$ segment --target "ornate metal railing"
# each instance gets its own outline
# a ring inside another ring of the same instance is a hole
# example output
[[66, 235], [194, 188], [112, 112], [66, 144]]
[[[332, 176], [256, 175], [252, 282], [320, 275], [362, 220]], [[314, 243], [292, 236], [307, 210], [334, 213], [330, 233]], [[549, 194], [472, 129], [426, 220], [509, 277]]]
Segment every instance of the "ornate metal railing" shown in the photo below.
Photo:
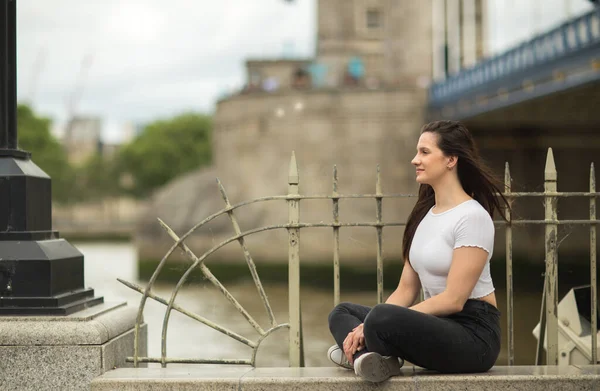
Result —
[[[572, 61], [577, 54], [587, 50], [600, 48], [600, 8], [597, 7], [588, 13], [573, 19], [545, 33], [539, 35], [497, 56], [482, 60], [470, 68], [462, 69], [459, 73], [431, 86], [429, 92], [429, 105], [437, 107], [459, 100], [464, 100], [461, 104], [466, 107], [469, 103], [467, 98], [474, 97], [474, 103], [480, 103], [490, 98], [490, 91], [495, 95], [504, 96], [511, 93], [511, 89], [530, 89], [537, 84], [547, 81], [546, 79], [563, 80], [567, 77], [567, 66], [557, 66], [556, 62], [561, 59]], [[585, 63], [573, 65], [573, 72], [581, 72], [582, 66], [591, 71], [600, 70], [600, 57], [582, 59]], [[507, 80], [513, 78], [513, 83]]]
[[[347, 227], [374, 227], [377, 235], [375, 254], [377, 261], [377, 303], [383, 302], [383, 228], [390, 226], [404, 226], [405, 222], [382, 222], [383, 199], [416, 197], [412, 194], [383, 194], [379, 167], [377, 171], [375, 194], [339, 194], [337, 168], [333, 169], [333, 190], [331, 194], [307, 196], [299, 194], [299, 178], [296, 160], [292, 153], [288, 182], [288, 195], [259, 198], [231, 205], [222, 184], [216, 180], [226, 207], [206, 218], [180, 237], [160, 219], [160, 224], [175, 242], [162, 259], [145, 287], [119, 279], [125, 285], [142, 294], [135, 329], [134, 356], [126, 358], [136, 366], [140, 363], [160, 363], [164, 368], [169, 363], [210, 363], [255, 365], [257, 351], [263, 341], [278, 329], [289, 328], [289, 364], [294, 367], [303, 366], [303, 351], [300, 291], [300, 230], [308, 228], [333, 228], [333, 305], [340, 303], [340, 229]], [[513, 220], [507, 212], [509, 223], [495, 221], [496, 226], [504, 226], [506, 233], [506, 276], [508, 352], [508, 365], [514, 365], [514, 328], [512, 240], [512, 227], [532, 225], [545, 225], [545, 250], [546, 254], [545, 275], [545, 314], [547, 326], [547, 364], [558, 364], [557, 271], [557, 230], [559, 225], [590, 225], [590, 274], [591, 296], [592, 362], [597, 362], [596, 282], [596, 226], [600, 221], [596, 219], [596, 209], [595, 198], [600, 195], [596, 192], [594, 165], [590, 170], [590, 192], [556, 192], [557, 175], [552, 150], [549, 148], [545, 170], [545, 192], [512, 192], [509, 165], [505, 167], [505, 197], [512, 201], [522, 197], [543, 197], [545, 201], [545, 220]], [[277, 323], [254, 263], [245, 243], [245, 237], [261, 232], [281, 229], [288, 230], [289, 306], [289, 323]], [[253, 353], [249, 359], [206, 359], [172, 358], [167, 355], [167, 333], [170, 316], [173, 309], [251, 348]], [[176, 304], [175, 300], [181, 288], [195, 269], [199, 269], [203, 274], [243, 316], [258, 334], [257, 340], [251, 340]], [[233, 241], [239, 242], [251, 275], [269, 318], [268, 328], [263, 328], [244, 308], [211, 272], [205, 261], [212, 254]], [[243, 206], [269, 201], [285, 201], [288, 205], [288, 223], [257, 228], [242, 232], [234, 212]], [[148, 297], [167, 306], [164, 316], [161, 335], [161, 357], [140, 357], [139, 352], [140, 327], [143, 323], [143, 313]], [[193, 232], [223, 214], [229, 215], [235, 234], [197, 257], [184, 242]], [[153, 291], [157, 278], [173, 251], [179, 247], [183, 250], [192, 263], [183, 274], [168, 299], [156, 295]], [[341, 223], [339, 219], [339, 200], [353, 198], [374, 198], [376, 205], [375, 221], [365, 222]], [[302, 223], [300, 217], [300, 200], [330, 199], [333, 207], [332, 222]], [[582, 197], [589, 198], [590, 211], [589, 220], [559, 220], [557, 214], [557, 199], [561, 197]], [[544, 340], [543, 327], [540, 342]]]

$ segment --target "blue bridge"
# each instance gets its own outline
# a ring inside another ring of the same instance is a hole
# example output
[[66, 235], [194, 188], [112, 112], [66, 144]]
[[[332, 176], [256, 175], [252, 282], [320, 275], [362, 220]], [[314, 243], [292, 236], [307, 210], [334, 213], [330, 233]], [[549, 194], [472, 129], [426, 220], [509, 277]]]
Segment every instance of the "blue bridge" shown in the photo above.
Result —
[[573, 126], [598, 126], [600, 122], [600, 112], [597, 107], [600, 100], [600, 6], [586, 14], [566, 22], [559, 26], [494, 57], [483, 60], [472, 67], [431, 86], [429, 93], [428, 112], [430, 118], [458, 119], [467, 122], [473, 127], [519, 127], [550, 128], [561, 127], [565, 131], [570, 131]]
[[[557, 166], [565, 175], [557, 179], [560, 191], [570, 191], [589, 187], [591, 163], [600, 164], [600, 6], [591, 11], [536, 36], [505, 52], [482, 61], [430, 87], [427, 114], [430, 119], [453, 119], [463, 121], [474, 134], [484, 157], [495, 172], [501, 175], [504, 171], [504, 162], [509, 161], [513, 177], [513, 189], [540, 190], [542, 179], [539, 175], [547, 148], [553, 148]], [[582, 200], [565, 200], [561, 207], [563, 215], [578, 216], [587, 213]], [[525, 203], [524, 208], [536, 207]], [[573, 241], [573, 249], [579, 246]]]

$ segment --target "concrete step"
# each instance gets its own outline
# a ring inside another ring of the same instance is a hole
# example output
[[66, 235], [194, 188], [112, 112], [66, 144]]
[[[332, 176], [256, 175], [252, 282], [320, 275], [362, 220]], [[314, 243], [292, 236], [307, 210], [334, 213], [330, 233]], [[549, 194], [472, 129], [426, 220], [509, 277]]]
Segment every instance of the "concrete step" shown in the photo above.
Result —
[[167, 368], [123, 368], [110, 371], [92, 381], [91, 391], [138, 391], [147, 390], [158, 391], [219, 390], [248, 391], [277, 390], [290, 391], [330, 391], [397, 390], [426, 391], [449, 390], [453, 391], [464, 390], [486, 391], [503, 390], [517, 391], [600, 390], [600, 366], [571, 366], [567, 367], [545, 366], [498, 366], [483, 374], [445, 375], [413, 367], [403, 367], [401, 375], [379, 384], [366, 383], [351, 371], [340, 368], [328, 367], [296, 368], [255, 368], [244, 366], [213, 365], [181, 366], [172, 365]]

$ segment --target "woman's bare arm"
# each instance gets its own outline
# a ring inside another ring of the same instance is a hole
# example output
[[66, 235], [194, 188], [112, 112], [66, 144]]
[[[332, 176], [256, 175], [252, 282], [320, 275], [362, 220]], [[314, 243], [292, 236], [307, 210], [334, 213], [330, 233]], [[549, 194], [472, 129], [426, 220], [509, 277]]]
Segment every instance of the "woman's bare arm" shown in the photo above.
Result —
[[421, 288], [419, 277], [407, 260], [404, 265], [400, 280], [398, 286], [394, 292], [390, 295], [386, 301], [387, 304], [392, 304], [405, 307], [411, 306], [415, 301]]
[[438, 316], [443, 316], [452, 314], [461, 311], [465, 303], [468, 299], [476, 284], [486, 264], [488, 255], [487, 251], [477, 247], [462, 247], [454, 250], [453, 257], [447, 280], [446, 288], [443, 292], [424, 301], [410, 308], [417, 311]]

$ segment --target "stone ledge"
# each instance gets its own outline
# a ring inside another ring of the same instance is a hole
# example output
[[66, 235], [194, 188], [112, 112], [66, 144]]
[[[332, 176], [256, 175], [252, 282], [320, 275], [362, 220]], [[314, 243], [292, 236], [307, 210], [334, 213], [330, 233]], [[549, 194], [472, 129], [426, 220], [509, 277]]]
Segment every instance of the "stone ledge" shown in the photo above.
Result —
[[[0, 346], [0, 390], [41, 391], [67, 390], [71, 391], [84, 390], [89, 390], [89, 385], [92, 380], [103, 373], [116, 367], [126, 366], [125, 357], [133, 355], [133, 348], [134, 330], [132, 329], [120, 336], [101, 345], [59, 346]], [[147, 327], [144, 323], [140, 330], [141, 336], [145, 340], [147, 332]], [[143, 355], [146, 351], [146, 346], [143, 342], [140, 350]]]
[[351, 371], [333, 367], [313, 368], [253, 368], [246, 366], [205, 365], [201, 366], [173, 366], [166, 368], [124, 368], [108, 372], [92, 381], [91, 391], [103, 391], [122, 390], [127, 391], [150, 390], [263, 390], [267, 389], [320, 391], [343, 390], [438, 390], [480, 390], [484, 391], [501, 390], [554, 390], [600, 390], [600, 366], [563, 367], [547, 366], [520, 366], [512, 367], [498, 366], [483, 374], [446, 375], [413, 367], [403, 368], [401, 375], [380, 384], [365, 383]]
[[100, 345], [130, 330], [135, 323], [137, 308], [127, 307], [125, 303], [104, 303], [70, 315], [61, 317], [57, 316], [8, 316], [0, 318], [0, 346], [36, 346], [63, 345], [67, 346], [80, 345]]

